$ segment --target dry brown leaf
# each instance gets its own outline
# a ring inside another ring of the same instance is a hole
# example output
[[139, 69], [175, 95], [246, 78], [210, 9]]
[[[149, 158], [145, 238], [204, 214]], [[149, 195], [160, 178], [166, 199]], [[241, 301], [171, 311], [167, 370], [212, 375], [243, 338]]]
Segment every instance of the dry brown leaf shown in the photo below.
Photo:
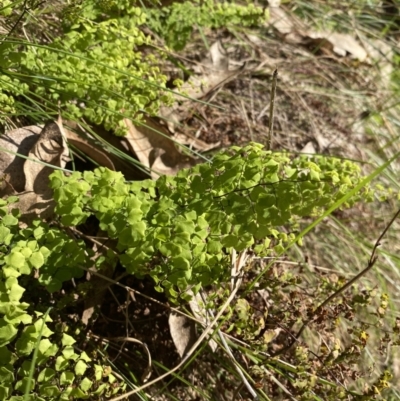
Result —
[[[1, 154], [1, 173], [6, 175], [8, 195], [12, 194], [12, 188], [19, 199], [18, 203], [12, 204], [9, 208], [19, 208], [22, 214], [21, 221], [28, 223], [36, 218], [49, 218], [53, 215], [54, 203], [52, 196], [52, 192], [49, 186], [49, 175], [55, 170], [41, 162], [64, 168], [68, 152], [61, 132], [62, 128], [55, 122], [49, 122], [42, 128], [38, 126], [32, 126], [10, 131], [0, 138]], [[22, 158], [15, 154], [7, 153], [6, 151], [22, 154], [29, 159]]]
[[28, 127], [19, 128], [14, 130], [8, 131], [4, 134], [0, 136], [0, 150], [1, 154], [0, 161], [0, 172], [5, 175], [7, 175], [7, 181], [17, 193], [25, 191], [25, 185], [24, 164], [26, 159], [18, 156], [15, 154], [18, 153], [27, 157], [31, 149], [35, 144], [39, 135], [43, 128], [39, 126], [26, 126]]
[[293, 15], [288, 13], [283, 9], [277, 6], [269, 6], [270, 17], [268, 24], [273, 26], [287, 43], [296, 44], [302, 44], [330, 52], [332, 52], [341, 57], [350, 57], [362, 61], [366, 61], [368, 57], [368, 53], [365, 48], [358, 43], [352, 35], [332, 32], [318, 32], [308, 29], [305, 24]]
[[[75, 122], [71, 121], [66, 121], [64, 127], [66, 134], [67, 140], [79, 149], [86, 154], [100, 165], [115, 171], [120, 171], [127, 180], [135, 180], [143, 177], [138, 173], [138, 169], [130, 162], [121, 157], [118, 153], [124, 153], [132, 157], [130, 148], [124, 137], [118, 137], [100, 126], [91, 126], [97, 137], [94, 137], [81, 126]], [[110, 150], [115, 149], [115, 153]], [[100, 138], [98, 141], [97, 136]]]
[[302, 42], [303, 38], [302, 32], [306, 31], [306, 27], [303, 22], [293, 16], [288, 14], [281, 8], [277, 6], [270, 6], [269, 11], [270, 17], [267, 24], [274, 27], [281, 37], [288, 43], [294, 44], [298, 44]]
[[47, 220], [53, 217], [55, 204], [52, 199], [44, 199], [39, 195], [32, 191], [15, 194], [19, 197], [18, 203], [14, 203], [8, 208], [11, 210], [15, 208], [19, 209], [21, 213], [20, 221], [25, 225], [29, 225], [33, 220], [38, 219], [43, 219]]
[[135, 153], [139, 160], [143, 165], [152, 169], [152, 177], [156, 178], [160, 175], [173, 175], [180, 170], [195, 165], [195, 160], [191, 157], [187, 156], [180, 153], [165, 127], [148, 118], [144, 124], [139, 127], [135, 126], [131, 120], [125, 119], [125, 122], [128, 128], [128, 133], [126, 139], [133, 153]]
[[197, 340], [197, 336], [194, 321], [176, 312], [172, 311], [169, 316], [169, 324], [171, 336], [178, 353], [182, 359], [191, 348]]
[[43, 162], [58, 167], [65, 166], [68, 156], [68, 150], [62, 134], [62, 127], [56, 122], [48, 122], [44, 127], [34, 145], [30, 150], [28, 154], [29, 159], [25, 161], [23, 169], [25, 177], [25, 191], [32, 191], [46, 199], [50, 199], [52, 195], [52, 191], [49, 186], [49, 175], [55, 170], [52, 168], [41, 163]]
[[[65, 123], [64, 129], [67, 141], [73, 145], [78, 149], [85, 154], [91, 159], [100, 165], [106, 167], [111, 170], [115, 171], [115, 167], [114, 164], [110, 158], [98, 145], [91, 136], [90, 136], [82, 129], [75, 123], [69, 121]], [[69, 127], [70, 129], [66, 128]]]
[[368, 55], [367, 52], [351, 35], [332, 32], [318, 32], [308, 31], [304, 36], [304, 41], [309, 45], [311, 45], [316, 48], [332, 51], [337, 55], [343, 57], [350, 56], [348, 57], [362, 61], [366, 61]]
[[10, 180], [10, 175], [8, 174], [2, 174], [0, 177], [0, 198], [2, 198], [10, 196], [15, 194], [16, 192], [15, 190], [9, 182]]
[[292, 19], [283, 9], [278, 6], [269, 6], [269, 14], [270, 16], [267, 24], [272, 26], [282, 35], [286, 35], [290, 33], [294, 30], [294, 23]]

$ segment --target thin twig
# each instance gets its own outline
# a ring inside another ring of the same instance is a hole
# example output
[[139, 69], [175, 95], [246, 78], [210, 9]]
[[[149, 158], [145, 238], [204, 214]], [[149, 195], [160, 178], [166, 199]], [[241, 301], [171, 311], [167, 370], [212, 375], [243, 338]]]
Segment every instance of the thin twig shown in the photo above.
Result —
[[273, 72], [272, 77], [272, 83], [270, 95], [270, 103], [269, 124], [269, 128], [267, 140], [266, 149], [269, 150], [271, 149], [271, 145], [273, 130], [274, 108], [275, 97], [276, 91], [277, 81], [278, 75], [278, 71], [276, 68]]
[[382, 239], [396, 219], [400, 214], [400, 208], [385, 228], [377, 240], [374, 246], [369, 260], [366, 268], [364, 269], [335, 292], [332, 294], [319, 305], [314, 312], [312, 317], [305, 321], [300, 329], [297, 333], [294, 338], [289, 345], [276, 352], [271, 356], [276, 356], [281, 354], [289, 350], [296, 342], [309, 324], [315, 320], [318, 316], [321, 310], [329, 303], [335, 298], [341, 294], [348, 289], [352, 285], [369, 271], [375, 264], [378, 257], [376, 254], [378, 248], [381, 244]]

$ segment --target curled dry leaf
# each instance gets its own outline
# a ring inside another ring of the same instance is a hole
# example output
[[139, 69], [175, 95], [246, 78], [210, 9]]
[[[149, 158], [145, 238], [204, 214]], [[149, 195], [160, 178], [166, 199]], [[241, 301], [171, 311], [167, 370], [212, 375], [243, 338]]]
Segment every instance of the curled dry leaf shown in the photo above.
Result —
[[0, 161], [0, 171], [2, 174], [7, 176], [6, 183], [15, 190], [15, 193], [23, 192], [25, 189], [25, 183], [24, 164], [26, 160], [25, 158], [17, 156], [17, 153], [23, 156], [27, 157], [32, 148], [35, 144], [43, 128], [39, 126], [29, 126], [9, 131], [0, 136], [0, 150], [1, 154]]
[[169, 321], [170, 333], [176, 348], [176, 349], [182, 359], [191, 348], [197, 340], [197, 336], [194, 321], [185, 316], [178, 313], [174, 311], [172, 311], [169, 316]]
[[104, 166], [111, 170], [115, 171], [115, 167], [114, 164], [110, 158], [100, 147], [98, 143], [89, 135], [82, 129], [76, 123], [68, 121], [64, 127], [65, 135], [68, 142], [74, 146], [79, 150], [85, 154], [100, 166]]
[[[22, 214], [22, 219], [26, 224], [38, 217], [46, 219], [52, 217], [54, 206], [52, 198], [52, 192], [49, 186], [49, 175], [53, 172], [53, 168], [43, 163], [59, 167], [65, 167], [68, 151], [61, 132], [62, 128], [55, 122], [49, 122], [42, 128], [38, 126], [32, 126], [9, 131], [0, 138], [0, 151], [2, 155], [0, 164], [1, 172], [5, 177], [6, 187], [2, 189], [7, 191], [7, 195], [16, 194], [19, 198], [19, 202], [11, 205], [10, 207], [19, 209]], [[26, 159], [17, 155], [19, 154], [26, 157]]]
[[73, 121], [65, 121], [64, 125], [67, 141], [80, 151], [85, 154], [98, 165], [106, 167], [114, 171], [120, 171], [127, 180], [135, 180], [142, 177], [138, 175], [138, 171], [132, 162], [128, 161], [124, 158], [124, 154], [132, 158], [131, 151], [124, 137], [119, 137], [106, 130], [101, 126], [91, 126], [94, 135], [88, 132], [85, 128]]
[[56, 122], [48, 122], [42, 130], [35, 144], [33, 145], [28, 154], [29, 159], [26, 160], [23, 167], [25, 178], [25, 191], [32, 191], [46, 199], [51, 198], [52, 192], [49, 186], [49, 175], [53, 172], [53, 168], [42, 164], [45, 163], [59, 167], [64, 166], [68, 158], [68, 151], [62, 133], [62, 127]]

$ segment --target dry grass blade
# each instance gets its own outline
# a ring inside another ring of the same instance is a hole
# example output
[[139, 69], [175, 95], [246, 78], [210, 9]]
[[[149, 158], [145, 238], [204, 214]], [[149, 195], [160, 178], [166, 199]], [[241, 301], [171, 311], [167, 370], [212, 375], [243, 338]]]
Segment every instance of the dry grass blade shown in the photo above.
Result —
[[[205, 307], [206, 304], [203, 299], [200, 293], [197, 293], [195, 296], [192, 292], [192, 299], [193, 300], [189, 301], [190, 308], [193, 314], [202, 327], [207, 327], [210, 321], [208, 311]], [[217, 351], [218, 345], [212, 337], [208, 337], [208, 344], [212, 351], [213, 352]]]
[[[218, 335], [222, 343], [225, 350], [229, 356], [244, 385], [252, 396], [254, 400], [258, 400], [258, 396], [254, 389], [249, 382], [243, 373], [243, 372], [235, 358], [226, 340], [224, 335], [220, 329], [218, 329]], [[236, 251], [232, 250], [231, 259], [232, 257], [232, 277], [236, 277], [240, 275], [244, 268], [246, 264], [248, 259], [248, 255], [246, 251], [241, 252], [238, 257]], [[203, 290], [201, 291], [201, 295], [203, 299], [203, 304], [206, 305], [207, 303], [207, 297]], [[211, 316], [211, 318], [215, 318], [212, 310], [208, 310], [205, 312]], [[231, 281], [232, 291], [234, 288], [233, 284]]]

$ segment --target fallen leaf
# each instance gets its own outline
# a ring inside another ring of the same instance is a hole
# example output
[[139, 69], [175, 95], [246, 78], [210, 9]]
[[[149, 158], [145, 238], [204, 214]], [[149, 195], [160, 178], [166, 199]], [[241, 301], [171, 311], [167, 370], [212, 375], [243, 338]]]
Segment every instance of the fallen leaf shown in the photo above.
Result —
[[332, 52], [341, 57], [349, 57], [363, 62], [367, 60], [368, 56], [367, 50], [352, 36], [348, 34], [344, 34], [333, 32], [319, 32], [311, 30], [300, 20], [292, 14], [288, 13], [282, 8], [278, 6], [270, 4], [269, 10], [270, 14], [270, 18], [267, 24], [274, 27], [286, 43], [305, 45], [314, 49], [320, 49], [328, 52]]
[[31, 149], [37, 141], [37, 139], [43, 128], [39, 126], [28, 126], [5, 132], [1, 137], [0, 135], [0, 150], [1, 154], [0, 161], [0, 172], [5, 175], [7, 175], [7, 181], [17, 193], [25, 191], [25, 183], [24, 164], [26, 159], [17, 155], [17, 153], [23, 156], [27, 157]]
[[310, 141], [299, 151], [302, 153], [311, 154], [315, 154], [316, 152], [314, 145], [312, 141]]
[[125, 122], [128, 128], [128, 133], [125, 138], [130, 146], [132, 152], [137, 156], [139, 161], [145, 166], [151, 169], [151, 174], [154, 179], [161, 175], [172, 175], [183, 168], [193, 166], [196, 162], [194, 158], [180, 153], [165, 127], [148, 118], [142, 126], [135, 126], [131, 120], [125, 119]]
[[67, 141], [73, 145], [79, 150], [86, 155], [100, 166], [104, 166], [111, 170], [115, 171], [115, 167], [114, 164], [108, 155], [101, 148], [97, 142], [84, 130], [80, 126], [74, 122], [69, 121], [65, 123], [64, 129], [66, 136]]
[[[240, 68], [230, 68], [230, 61], [224, 49], [219, 41], [216, 41], [210, 48], [209, 55], [198, 67], [199, 74], [191, 77], [187, 82], [182, 85], [179, 92], [183, 93], [193, 99], [199, 99], [203, 98], [211, 92], [215, 90], [219, 87], [237, 77], [240, 73], [244, 71], [246, 66], [244, 62]], [[181, 101], [185, 100], [179, 99]]]
[[33, 145], [28, 154], [29, 159], [26, 160], [23, 167], [25, 178], [25, 191], [32, 191], [46, 199], [52, 198], [52, 191], [49, 185], [49, 176], [54, 170], [53, 168], [42, 164], [45, 163], [59, 167], [64, 167], [68, 159], [68, 150], [63, 137], [61, 129], [57, 122], [51, 122], [47, 123], [42, 130], [35, 144]]
[[4, 175], [0, 176], [0, 198], [2, 198], [13, 195], [17, 192], [15, 190], [9, 182], [10, 178], [9, 174], [2, 174]]
[[324, 136], [321, 134], [317, 134], [316, 133], [315, 138], [318, 144], [319, 150], [320, 153], [324, 153], [332, 145], [332, 141], [328, 139]]
[[86, 154], [89, 158], [93, 160], [101, 166], [104, 166], [112, 170], [121, 172], [127, 180], [135, 180], [143, 178], [143, 177], [130, 159], [132, 158], [132, 153], [125, 137], [119, 137], [106, 130], [101, 126], [92, 125], [91, 129], [95, 134], [90, 133], [82, 126], [73, 121], [66, 121], [64, 125], [67, 141], [74, 145], [78, 149]]
[[[100, 271], [102, 276], [96, 275], [99, 270], [96, 266], [90, 267], [86, 275], [87, 281], [90, 281], [90, 287], [88, 292], [84, 299], [84, 309], [81, 318], [82, 323], [87, 326], [92, 318], [96, 310], [100, 310], [103, 303], [105, 294], [110, 286], [110, 282], [104, 278], [105, 277], [112, 278], [115, 268], [115, 264], [110, 263], [106, 257], [108, 252], [116, 246], [116, 242], [107, 238], [103, 244], [97, 239], [92, 248], [94, 253], [90, 260], [96, 261], [100, 257], [105, 256], [105, 261], [102, 265]], [[104, 238], [105, 233], [100, 230], [97, 234], [97, 238]]]
[[174, 311], [172, 311], [169, 316], [169, 323], [170, 333], [176, 348], [181, 358], [183, 358], [197, 340], [197, 336], [194, 321]]
[[303, 36], [302, 32], [306, 31], [306, 27], [302, 21], [292, 15], [290, 15], [285, 11], [281, 8], [277, 6], [270, 6], [269, 9], [270, 18], [267, 22], [267, 25], [272, 26], [284, 40], [285, 42], [293, 44], [298, 44], [302, 42]]
[[320, 32], [308, 31], [304, 36], [304, 43], [320, 49], [325, 49], [329, 51], [332, 51], [339, 56], [344, 57], [348, 56], [351, 58], [361, 61], [365, 61], [368, 55], [367, 52], [351, 35], [332, 32]]
[[54, 210], [55, 204], [52, 199], [44, 199], [39, 195], [32, 191], [15, 194], [19, 197], [18, 202], [14, 203], [9, 206], [9, 210], [15, 209], [19, 209], [21, 213], [20, 222], [23, 225], [29, 225], [33, 220], [38, 219], [48, 220], [54, 216]]
[[[18, 208], [22, 213], [21, 221], [27, 224], [36, 218], [48, 219], [53, 215], [54, 203], [52, 196], [52, 191], [49, 186], [49, 176], [55, 169], [43, 163], [59, 167], [65, 167], [68, 151], [61, 132], [62, 128], [55, 122], [49, 122], [42, 128], [38, 126], [25, 127], [7, 132], [0, 139], [0, 151], [2, 155], [0, 164], [1, 172], [5, 177], [7, 183], [5, 189], [3, 184], [2, 189], [8, 191], [8, 195], [18, 195], [19, 201], [11, 205], [9, 209]], [[19, 154], [26, 157], [17, 156]]]

